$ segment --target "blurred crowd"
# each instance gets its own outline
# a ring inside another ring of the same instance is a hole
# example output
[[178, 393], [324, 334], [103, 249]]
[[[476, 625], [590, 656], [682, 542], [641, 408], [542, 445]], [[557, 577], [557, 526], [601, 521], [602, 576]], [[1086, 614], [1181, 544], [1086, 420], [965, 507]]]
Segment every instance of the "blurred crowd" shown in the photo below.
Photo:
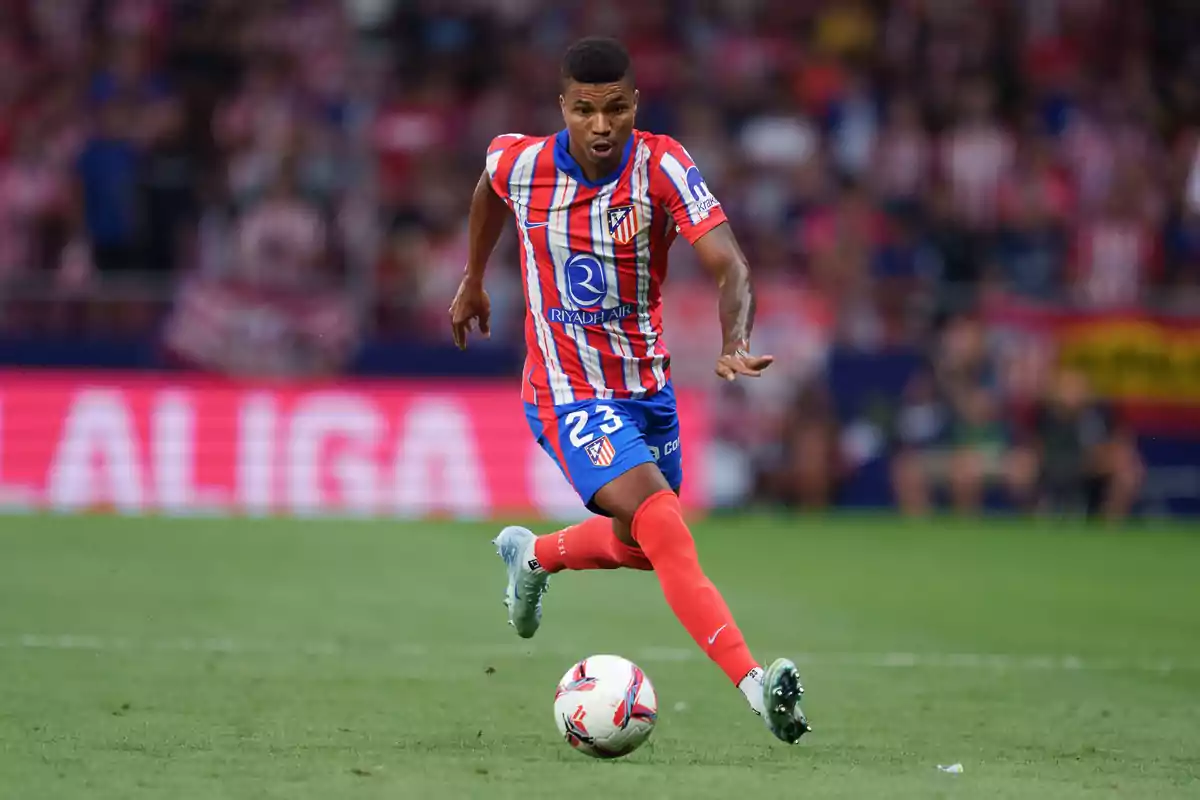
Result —
[[[1028, 296], [1104, 306], [1135, 305], [1171, 289], [1200, 283], [1200, 227], [1181, 202], [1198, 145], [1200, 56], [1190, 50], [1200, 17], [1194, 4], [1127, 0], [746, 0], [645, 3], [409, 3], [388, 28], [401, 56], [400, 73], [378, 118], [382, 197], [392, 213], [381, 270], [384, 286], [421, 287], [406, 302], [443, 297], [462, 259], [462, 199], [479, 169], [479, 154], [494, 131], [550, 132], [561, 126], [556, 102], [558, 57], [571, 38], [584, 31], [618, 34], [632, 50], [641, 94], [639, 126], [676, 135], [698, 160], [729, 213], [760, 280], [801, 281], [833, 301], [838, 342], [874, 348], [920, 338], [944, 313], [971, 308], [979, 293], [995, 287]], [[686, 253], [678, 251], [672, 278], [696, 278]], [[519, 309], [515, 287], [507, 287], [501, 309]]]
[[[503, 132], [550, 133], [562, 126], [556, 101], [560, 53], [579, 34], [612, 33], [631, 48], [641, 95], [638, 125], [684, 141], [731, 218], [761, 287], [803, 293], [803, 301], [760, 322], [760, 338], [788, 349], [803, 340], [866, 351], [916, 347], [928, 362], [875, 436], [892, 449], [896, 497], [915, 514], [926, 506], [930, 481], [946, 484], [961, 510], [976, 506], [983, 478], [996, 475], [1019, 503], [1030, 503], [1031, 475], [1044, 475], [1055, 397], [1084, 395], [1069, 376], [1044, 375], [1025, 399], [1005, 396], [987, 376], [1001, 369], [975, 316], [982, 298], [998, 293], [1091, 309], [1154, 306], [1200, 315], [1200, 6], [1186, 0], [616, 0], [597, 4], [573, 0], [0, 0], [0, 325], [5, 331], [95, 325], [131, 329], [163, 323], [168, 346], [197, 365], [234, 372], [329, 373], [342, 367], [360, 336], [387, 335], [417, 346], [446, 344], [445, 310], [466, 256], [465, 209], [490, 137]], [[716, 423], [754, 476], [745, 493], [784, 502], [827, 503], [860, 445], [831, 407], [816, 358], [798, 357], [784, 389], [747, 425], [743, 398], [725, 396]], [[517, 341], [523, 309], [512, 239], [506, 236], [489, 275], [496, 339]], [[670, 284], [683, 293], [703, 280], [686, 247], [674, 249]], [[1135, 485], [1139, 468], [1129, 454], [1104, 458], [1112, 485]], [[980, 362], [964, 372], [954, 360], [967, 350]], [[102, 306], [79, 301], [107, 291]]]
[[[352, 71], [356, 34], [339, 0], [238, 2], [227, 0], [0, 0], [0, 292], [5, 300], [0, 322], [6, 332], [157, 332], [178, 291], [186, 330], [205, 333], [234, 353], [238, 342], [277, 328], [287, 315], [270, 313], [269, 305], [323, 297], [326, 311], [342, 307], [356, 244], [370, 242], [354, 235], [354, 209], [370, 151], [354, 142], [371, 111], [357, 106]], [[245, 312], [262, 295], [267, 319], [229, 312], [239, 299]], [[297, 359], [296, 369], [317, 369], [318, 359]]]

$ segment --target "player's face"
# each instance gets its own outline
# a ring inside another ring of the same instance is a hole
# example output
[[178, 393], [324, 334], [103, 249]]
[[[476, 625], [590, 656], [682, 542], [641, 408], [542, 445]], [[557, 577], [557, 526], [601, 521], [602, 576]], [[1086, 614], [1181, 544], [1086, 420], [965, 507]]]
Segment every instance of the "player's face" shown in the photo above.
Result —
[[606, 84], [584, 84], [571, 81], [566, 87], [559, 101], [576, 157], [581, 156], [591, 167], [610, 168], [619, 163], [625, 144], [632, 133], [636, 114], [638, 94], [628, 81]]

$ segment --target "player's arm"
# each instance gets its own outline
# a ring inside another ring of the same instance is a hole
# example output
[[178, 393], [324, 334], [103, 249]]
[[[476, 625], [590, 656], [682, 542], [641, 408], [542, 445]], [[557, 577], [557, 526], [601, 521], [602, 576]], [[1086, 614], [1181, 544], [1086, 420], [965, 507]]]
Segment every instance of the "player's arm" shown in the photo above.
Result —
[[464, 278], [482, 283], [488, 260], [495, 249], [509, 213], [509, 208], [502, 198], [498, 196], [492, 185], [488, 171], [483, 171], [473, 193], [469, 214], [468, 229], [469, 240], [468, 247], [468, 259]]
[[656, 160], [651, 166], [650, 187], [652, 195], [671, 215], [679, 232], [692, 245], [703, 268], [716, 280], [720, 294], [719, 311], [723, 335], [723, 346], [715, 370], [721, 378], [732, 381], [739, 375], [756, 377], [774, 361], [772, 356], [752, 356], [748, 351], [754, 318], [755, 304], [748, 264], [719, 203], [709, 190], [699, 170], [685, 149], [673, 139], [662, 137]]
[[489, 172], [484, 170], [473, 193], [469, 211], [468, 230], [468, 257], [464, 275], [450, 309], [452, 331], [454, 342], [459, 349], [465, 349], [469, 332], [478, 324], [480, 332], [486, 337], [490, 336], [490, 300], [482, 284], [488, 260], [496, 247], [509, 211], [508, 206], [493, 188]]
[[774, 360], [772, 356], [753, 356], [748, 353], [755, 312], [755, 298], [747, 259], [739, 246], [728, 222], [723, 221], [692, 243], [700, 264], [716, 281], [719, 294], [718, 306], [723, 338], [723, 346], [716, 370], [719, 376], [733, 381], [737, 375], [756, 377]]

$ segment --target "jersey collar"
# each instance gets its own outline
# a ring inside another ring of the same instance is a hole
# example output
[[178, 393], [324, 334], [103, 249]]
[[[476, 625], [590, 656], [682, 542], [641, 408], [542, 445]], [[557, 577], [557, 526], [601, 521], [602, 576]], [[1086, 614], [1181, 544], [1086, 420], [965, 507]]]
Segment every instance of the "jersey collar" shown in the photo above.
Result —
[[569, 132], [564, 129], [555, 135], [555, 146], [554, 155], [556, 167], [584, 186], [590, 188], [598, 188], [611, 183], [618, 179], [624, 171], [627, 165], [631, 154], [636, 133], [632, 133], [626, 143], [620, 163], [613, 172], [597, 181], [588, 180], [582, 168], [569, 152]]

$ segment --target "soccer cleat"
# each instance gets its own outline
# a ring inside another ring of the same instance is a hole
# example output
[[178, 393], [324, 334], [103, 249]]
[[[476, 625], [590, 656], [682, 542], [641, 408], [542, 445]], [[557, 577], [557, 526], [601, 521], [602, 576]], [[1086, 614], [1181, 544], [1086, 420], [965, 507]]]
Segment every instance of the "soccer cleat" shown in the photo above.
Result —
[[508, 580], [504, 601], [509, 613], [509, 622], [522, 638], [531, 638], [536, 632], [540, 624], [542, 610], [541, 599], [548, 586], [549, 574], [538, 567], [534, 551], [535, 535], [526, 528], [511, 526], [502, 530], [493, 541], [507, 568]]
[[763, 682], [763, 703], [765, 711], [763, 717], [772, 733], [781, 740], [794, 745], [803, 735], [811, 730], [799, 704], [803, 691], [798, 671], [794, 663], [788, 659], [779, 658], [767, 669]]

